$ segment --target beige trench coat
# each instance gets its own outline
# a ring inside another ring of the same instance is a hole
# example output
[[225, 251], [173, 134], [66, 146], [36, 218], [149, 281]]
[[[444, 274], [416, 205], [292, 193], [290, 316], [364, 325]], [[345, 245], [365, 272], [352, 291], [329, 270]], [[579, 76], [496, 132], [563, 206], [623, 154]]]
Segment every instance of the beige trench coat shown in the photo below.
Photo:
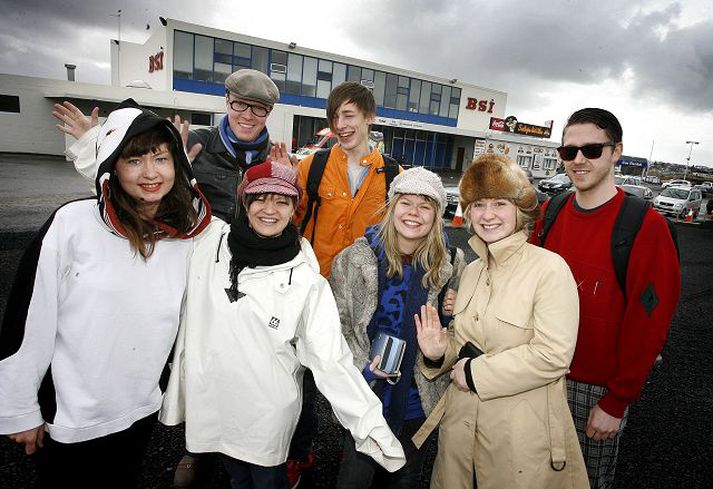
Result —
[[463, 344], [469, 340], [486, 353], [471, 362], [470, 366], [477, 393], [459, 391], [452, 383], [414, 440], [418, 445], [436, 425], [440, 425], [438, 453], [432, 476], [431, 488], [471, 488], [476, 467], [478, 489], [526, 488], [531, 489], [588, 488], [587, 474], [566, 397], [565, 377], [575, 349], [578, 321], [578, 299], [576, 285], [566, 262], [554, 253], [527, 243], [524, 232], [519, 232], [488, 247], [475, 235], [469, 243], [481, 259], [468, 265], [463, 273], [454, 311], [455, 317], [443, 365], [440, 369], [424, 369], [428, 377], [436, 376], [452, 367]]

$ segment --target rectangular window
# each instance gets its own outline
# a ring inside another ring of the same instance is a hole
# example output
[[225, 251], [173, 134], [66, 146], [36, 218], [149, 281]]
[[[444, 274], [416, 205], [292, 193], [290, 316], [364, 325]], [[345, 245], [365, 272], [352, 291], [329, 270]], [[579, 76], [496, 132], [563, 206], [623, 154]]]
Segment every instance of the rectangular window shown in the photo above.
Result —
[[286, 93], [297, 95], [300, 95], [301, 91], [302, 69], [302, 65], [303, 57], [300, 55], [290, 53], [288, 56], [288, 60], [286, 84]]
[[544, 169], [547, 170], [553, 170], [556, 168], [557, 164], [557, 158], [549, 157], [545, 157], [544, 160]]
[[429, 113], [430, 99], [430, 95], [432, 83], [424, 81], [422, 84], [421, 91], [419, 110], [420, 113], [425, 114]]
[[349, 64], [348, 69], [347, 81], [352, 81], [358, 83], [360, 83], [361, 77], [361, 68]]
[[449, 110], [450, 106], [451, 87], [447, 86], [442, 87], [441, 101], [442, 101], [439, 113], [439, 116], [444, 117], [448, 117]]
[[412, 79], [411, 83], [408, 107], [408, 112], [418, 112], [420, 95], [421, 87], [421, 80]]
[[217, 61], [214, 65], [214, 82], [219, 83], [224, 83], [226, 78], [233, 72], [233, 68], [231, 64], [217, 63]]
[[215, 39], [215, 52], [217, 53], [226, 54], [232, 57], [233, 53], [233, 42], [228, 40], [220, 39]]
[[374, 86], [373, 93], [377, 106], [384, 106], [384, 98], [386, 81], [386, 77], [385, 73], [381, 72], [376, 72], [374, 76]]
[[20, 101], [19, 96], [9, 95], [0, 95], [0, 112], [13, 113], [20, 113]]
[[433, 84], [431, 90], [430, 102], [430, 106], [429, 113], [432, 115], [437, 115], [439, 111], [440, 104], [441, 98], [441, 85]]
[[271, 53], [270, 72], [270, 76], [277, 86], [280, 91], [285, 91], [285, 84], [287, 69], [287, 53], [282, 51], [272, 50]]
[[314, 97], [320, 95], [316, 93], [318, 61], [316, 58], [305, 57], [304, 60], [302, 87], [301, 95]]
[[193, 61], [194, 57], [193, 48], [194, 36], [191, 34], [179, 31], [175, 31], [174, 38], [174, 59], [173, 63], [174, 69], [174, 77], [178, 79], [193, 79]]
[[214, 82], [219, 83], [224, 83], [225, 79], [231, 74], [233, 70], [232, 66], [233, 62], [233, 42], [221, 39], [215, 39], [214, 67]]
[[458, 118], [461, 90], [462, 89], [453, 87], [451, 91], [450, 104], [449, 114], [449, 118], [456, 119]]
[[332, 70], [332, 87], [335, 87], [342, 83], [346, 81], [346, 65], [339, 63], [334, 62]]
[[268, 49], [261, 47], [253, 47], [252, 52], [251, 67], [266, 74], [268, 73]]
[[517, 158], [517, 164], [521, 167], [525, 169], [527, 169], [531, 167], [532, 159], [533, 159], [531, 155], [518, 155]]
[[212, 120], [211, 114], [203, 113], [191, 113], [191, 125], [210, 126], [212, 125]]
[[392, 108], [396, 108], [397, 94], [397, 83], [398, 79], [397, 75], [391, 74], [387, 74], [386, 79], [386, 86], [384, 100], [384, 107]]
[[410, 80], [408, 77], [400, 76], [398, 78], [397, 98], [396, 103], [396, 108], [399, 110], [406, 111], [409, 93], [409, 88]]
[[210, 82], [213, 81], [213, 66], [214, 44], [214, 39], [210, 37], [195, 35], [195, 57], [194, 80]]

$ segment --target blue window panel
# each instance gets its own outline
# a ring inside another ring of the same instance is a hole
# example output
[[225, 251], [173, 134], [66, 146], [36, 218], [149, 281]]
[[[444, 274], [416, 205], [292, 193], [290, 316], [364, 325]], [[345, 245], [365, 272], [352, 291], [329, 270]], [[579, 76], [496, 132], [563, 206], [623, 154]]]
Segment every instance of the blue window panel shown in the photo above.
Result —
[[433, 160], [435, 155], [434, 151], [435, 141], [435, 133], [429, 139], [426, 145], [425, 152], [425, 157], [424, 166], [429, 167], [433, 167]]
[[403, 138], [399, 137], [395, 137], [392, 141], [391, 156], [395, 159], [401, 159], [403, 154]]
[[435, 146], [434, 166], [437, 167], [443, 166], [443, 161], [445, 154], [445, 144], [441, 143], [437, 143]]
[[414, 157], [414, 149], [415, 143], [413, 139], [404, 139], [404, 150], [402, 156], [404, 160], [407, 164], [415, 164]]
[[427, 147], [426, 141], [417, 140], [415, 145], [414, 160], [414, 164], [425, 165], [425, 161], [426, 145]]

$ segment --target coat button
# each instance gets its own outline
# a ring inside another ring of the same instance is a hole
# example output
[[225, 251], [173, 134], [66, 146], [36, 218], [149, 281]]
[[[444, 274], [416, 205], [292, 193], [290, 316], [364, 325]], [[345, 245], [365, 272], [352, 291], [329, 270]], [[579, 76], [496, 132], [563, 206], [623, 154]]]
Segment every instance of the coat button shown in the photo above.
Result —
[[477, 312], [474, 316], [475, 321], [477, 322], [479, 319], [479, 315]]

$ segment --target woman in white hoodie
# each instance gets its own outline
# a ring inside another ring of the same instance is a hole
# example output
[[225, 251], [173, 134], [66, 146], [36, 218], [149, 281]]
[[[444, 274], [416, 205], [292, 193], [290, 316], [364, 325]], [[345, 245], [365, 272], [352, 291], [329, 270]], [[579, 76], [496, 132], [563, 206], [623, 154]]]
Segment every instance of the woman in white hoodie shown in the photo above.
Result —
[[389, 471], [395, 471], [405, 463], [403, 449], [383, 418], [381, 404], [353, 364], [352, 355], [341, 333], [339, 314], [329, 284], [319, 273], [318, 265], [308, 241], [300, 238], [291, 220], [301, 192], [295, 171], [285, 165], [269, 161], [247, 169], [237, 193], [243, 207], [229, 225], [216, 218], [202, 236], [191, 261], [186, 300], [170, 379], [160, 420], [168, 425], [186, 421], [186, 444], [191, 453], [219, 452], [234, 488], [287, 488], [288, 484], [285, 466], [289, 446], [301, 409], [302, 376], [305, 367], [312, 370], [318, 388], [330, 402], [340, 423], [352, 432], [357, 450], [371, 456]]
[[47, 221], [23, 257], [0, 331], [0, 431], [24, 447], [26, 454], [35, 454], [41, 487], [135, 487], [142, 459], [162, 401], [159, 380], [176, 337], [192, 240], [210, 221], [210, 209], [197, 188], [178, 132], [171, 123], [129, 101], [110, 114], [100, 130], [96, 150], [98, 172], [96, 181], [97, 197], [71, 202], [58, 209]]

